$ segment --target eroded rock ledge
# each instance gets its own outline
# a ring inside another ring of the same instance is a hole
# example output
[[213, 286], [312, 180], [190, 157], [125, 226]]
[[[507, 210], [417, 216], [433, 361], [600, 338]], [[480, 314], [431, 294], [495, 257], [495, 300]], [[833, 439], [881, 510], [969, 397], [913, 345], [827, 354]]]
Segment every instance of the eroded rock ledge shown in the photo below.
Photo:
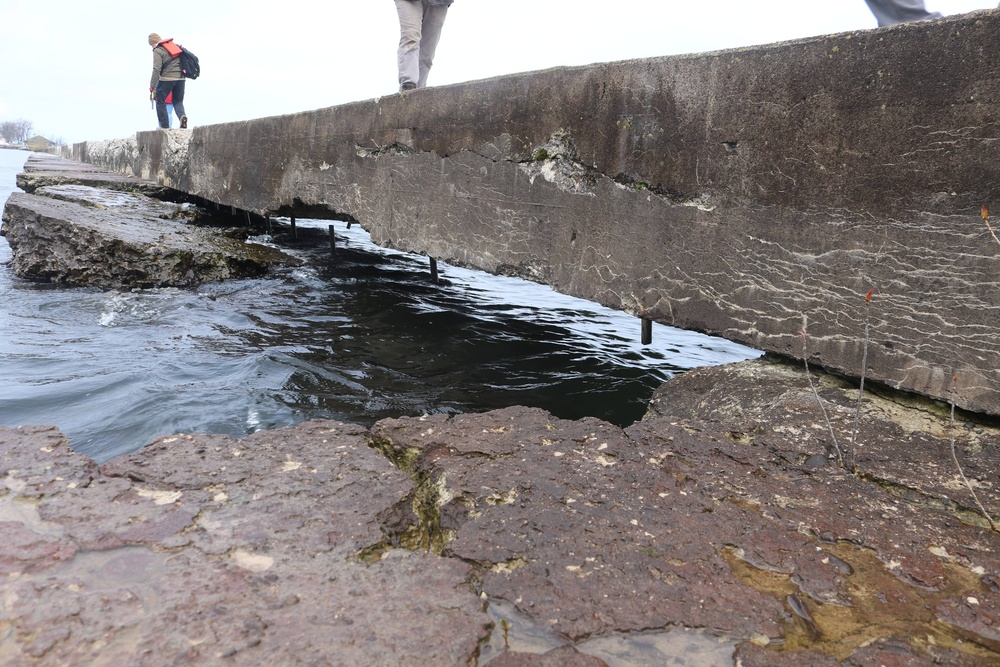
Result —
[[[689, 372], [666, 385], [644, 420], [625, 430], [595, 419], [561, 421], [541, 410], [517, 407], [476, 415], [389, 419], [368, 430], [336, 422], [314, 422], [243, 438], [181, 434], [158, 439], [141, 451], [100, 466], [74, 453], [56, 428], [0, 429], [4, 471], [0, 483], [0, 659], [25, 666], [101, 661], [119, 664], [348, 664], [523, 665], [553, 664], [564, 665], [645, 664], [651, 645], [709, 658], [713, 664], [774, 665], [979, 665], [1000, 663], [1000, 541], [960, 481], [950, 455], [953, 434], [958, 459], [985, 507], [1000, 512], [996, 475], [1000, 429], [961, 421], [953, 432], [947, 406], [865, 394], [854, 476], [831, 462], [827, 423], [801, 368], [764, 360]], [[833, 377], [814, 379], [842, 447], [854, 427], [856, 391]]]
[[26, 193], [13, 193], [4, 205], [2, 233], [12, 248], [12, 268], [17, 276], [71, 285], [121, 288], [138, 287], [191, 286], [218, 280], [259, 276], [277, 266], [297, 265], [300, 261], [274, 248], [252, 243], [197, 224], [209, 216], [195, 207], [165, 202], [153, 197], [164, 197], [169, 189], [146, 181], [108, 173], [81, 163], [32, 156], [17, 180]]

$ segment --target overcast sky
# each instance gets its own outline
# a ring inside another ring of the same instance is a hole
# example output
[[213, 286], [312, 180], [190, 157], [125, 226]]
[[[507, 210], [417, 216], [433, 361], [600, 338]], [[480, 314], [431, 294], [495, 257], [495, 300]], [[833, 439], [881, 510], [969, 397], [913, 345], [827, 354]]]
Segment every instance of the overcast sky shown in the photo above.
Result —
[[[67, 142], [125, 137], [157, 125], [147, 94], [153, 56], [145, 40], [150, 31], [174, 39], [199, 55], [203, 76], [187, 84], [186, 105], [192, 126], [304, 111], [391, 94], [397, 90], [395, 55], [399, 27], [392, 0], [203, 0], [194, 3], [144, 2], [133, 0], [1, 0], [0, 15], [0, 121], [25, 119], [33, 123], [35, 133]], [[551, 67], [723, 49], [875, 27], [876, 23], [863, 0], [614, 0], [456, 0], [449, 13], [429, 85], [441, 85]], [[928, 9], [949, 15], [996, 7], [996, 0], [927, 0]]]

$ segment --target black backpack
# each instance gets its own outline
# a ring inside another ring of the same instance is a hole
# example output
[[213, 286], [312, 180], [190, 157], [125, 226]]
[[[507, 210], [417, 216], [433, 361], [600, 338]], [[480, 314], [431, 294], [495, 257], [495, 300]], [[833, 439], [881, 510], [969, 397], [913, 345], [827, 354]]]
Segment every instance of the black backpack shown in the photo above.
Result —
[[[200, 75], [200, 63], [198, 57], [192, 52], [180, 45], [175, 45], [182, 51], [178, 57], [182, 72], [183, 78], [197, 79]], [[168, 64], [173, 60], [169, 60], [161, 67], [161, 76]]]
[[198, 57], [192, 52], [181, 46], [182, 51], [179, 57], [183, 76], [186, 78], [197, 79], [200, 74], [200, 63]]

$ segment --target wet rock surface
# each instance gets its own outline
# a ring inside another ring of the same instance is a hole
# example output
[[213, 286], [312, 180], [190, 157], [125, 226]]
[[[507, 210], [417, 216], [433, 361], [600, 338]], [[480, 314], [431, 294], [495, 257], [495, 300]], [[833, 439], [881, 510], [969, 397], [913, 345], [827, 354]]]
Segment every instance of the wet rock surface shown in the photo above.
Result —
[[43, 154], [33, 154], [28, 159], [22, 172], [17, 175], [17, 186], [28, 193], [33, 193], [40, 187], [56, 185], [80, 185], [104, 189], [145, 194], [151, 196], [165, 195], [169, 190], [167, 187], [129, 175], [110, 172], [90, 164]]
[[83, 164], [31, 157], [19, 185], [35, 194], [17, 193], [11, 195], [4, 206], [2, 233], [12, 248], [12, 270], [21, 277], [71, 285], [120, 288], [139, 287], [190, 286], [218, 280], [259, 276], [278, 266], [298, 264], [297, 260], [276, 249], [224, 235], [217, 230], [191, 224], [205, 215], [194, 206], [161, 201], [143, 193], [158, 194], [162, 188], [130, 178], [108, 174]]
[[[353, 554], [382, 537], [377, 513], [408, 490], [409, 479], [366, 445], [366, 433], [355, 426], [314, 423], [286, 431], [260, 434], [238, 442], [225, 437], [177, 436], [156, 441], [141, 454], [116, 460], [100, 468], [69, 452], [65, 439], [52, 429], [5, 430], [2, 434], [6, 471], [0, 504], [5, 529], [15, 523], [26, 537], [3, 545], [3, 604], [0, 608], [0, 664], [41, 664], [253, 664], [466, 664], [488, 632], [489, 622], [480, 599], [467, 584], [469, 565], [423, 552], [394, 551], [375, 563], [362, 563]], [[12, 513], [30, 515], [18, 522]]]
[[[248, 436], [174, 435], [101, 466], [71, 452], [64, 437], [53, 428], [3, 429], [0, 498], [0, 662], [25, 665], [104, 664], [781, 665], [1000, 665], [1000, 536], [978, 508], [1000, 509], [996, 478], [1000, 429], [964, 418], [952, 432], [948, 406], [865, 393], [860, 421], [855, 475], [837, 464], [821, 409], [801, 369], [767, 360], [689, 372], [663, 386], [645, 419], [625, 430], [594, 419], [562, 421], [541, 410], [517, 407], [477, 415], [431, 416], [384, 420], [369, 430], [332, 421]], [[856, 390], [832, 376], [813, 377], [841, 448], [850, 461]], [[973, 500], [951, 460], [952, 433], [957, 457], [980, 500]]]

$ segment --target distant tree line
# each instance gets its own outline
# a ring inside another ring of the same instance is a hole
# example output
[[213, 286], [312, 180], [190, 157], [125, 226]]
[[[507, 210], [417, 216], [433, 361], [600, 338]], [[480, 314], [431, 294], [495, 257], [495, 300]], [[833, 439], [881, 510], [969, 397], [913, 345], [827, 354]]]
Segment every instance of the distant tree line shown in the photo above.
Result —
[[17, 120], [0, 122], [0, 134], [7, 143], [23, 143], [29, 138], [32, 130], [32, 122], [22, 119]]

